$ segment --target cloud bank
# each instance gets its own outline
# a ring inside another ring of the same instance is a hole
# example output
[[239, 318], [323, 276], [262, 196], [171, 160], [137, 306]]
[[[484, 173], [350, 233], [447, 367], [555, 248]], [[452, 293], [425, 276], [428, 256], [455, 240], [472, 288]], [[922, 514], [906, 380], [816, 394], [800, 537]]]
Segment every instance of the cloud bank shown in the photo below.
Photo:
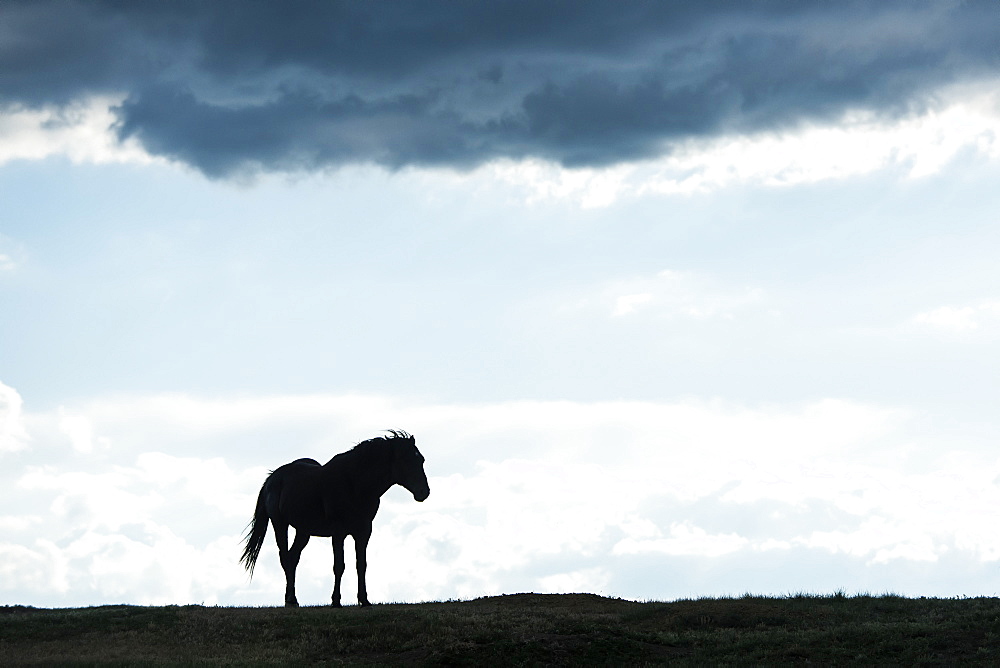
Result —
[[[423, 505], [396, 489], [384, 496], [369, 554], [369, 580], [373, 600], [420, 601], [519, 591], [589, 591], [640, 599], [758, 592], [894, 590], [909, 595], [994, 594], [1000, 585], [996, 570], [1000, 463], [990, 445], [956, 441], [947, 453], [910, 412], [831, 399], [793, 406], [750, 407], [714, 402], [507, 402], [475, 405], [431, 404], [372, 396], [301, 395], [215, 399], [171, 395], [99, 400], [41, 413], [22, 411], [16, 391], [4, 387], [3, 428], [21, 444], [0, 454], [3, 461], [0, 525], [0, 591], [7, 602], [52, 606], [127, 603], [279, 604], [283, 580], [270, 534], [252, 583], [238, 562], [241, 535], [268, 469], [304, 455], [324, 459], [377, 432], [386, 420], [413, 430], [426, 457], [432, 495]], [[325, 604], [332, 586], [329, 542], [314, 538], [304, 553], [299, 579], [302, 602]]]
[[604, 166], [667, 155], [678, 141], [835, 120], [858, 108], [890, 119], [934, 104], [934, 92], [942, 86], [994, 74], [998, 36], [992, 3], [939, 1], [866, 3], [780, 2], [632, 3], [511, 1], [494, 3], [350, 2], [236, 3], [52, 2], [6, 3], [0, 11], [0, 105], [27, 109], [66, 105], [96, 96], [117, 96], [115, 129], [120, 140], [135, 139], [151, 154], [187, 163], [214, 178], [260, 171], [301, 171], [365, 162], [393, 168], [436, 165], [465, 168], [501, 158], [534, 158], [570, 166]]

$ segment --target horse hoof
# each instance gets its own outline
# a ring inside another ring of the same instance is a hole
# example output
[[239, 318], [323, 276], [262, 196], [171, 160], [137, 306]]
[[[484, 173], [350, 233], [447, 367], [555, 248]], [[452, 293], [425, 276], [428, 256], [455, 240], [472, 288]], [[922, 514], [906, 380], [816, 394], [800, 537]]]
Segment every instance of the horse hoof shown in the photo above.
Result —
[[367, 607], [371, 606], [371, 603], [366, 599], [364, 600], [359, 600], [359, 605], [363, 607]]
[[295, 608], [299, 607], [297, 600], [293, 600], [289, 601], [285, 601], [285, 607], [288, 608]]
[[330, 606], [334, 608], [341, 608], [342, 606], [340, 602], [338, 601], [335, 601], [331, 602]]

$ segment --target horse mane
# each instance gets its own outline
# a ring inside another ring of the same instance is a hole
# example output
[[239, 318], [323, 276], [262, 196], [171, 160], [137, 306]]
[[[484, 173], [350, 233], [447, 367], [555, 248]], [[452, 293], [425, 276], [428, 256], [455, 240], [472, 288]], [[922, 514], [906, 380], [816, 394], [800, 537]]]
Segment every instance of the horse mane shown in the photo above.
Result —
[[391, 436], [380, 436], [365, 440], [355, 445], [350, 451], [363, 450], [382, 444], [393, 442], [397, 440], [404, 440], [413, 441], [414, 437], [405, 431], [401, 430], [386, 430]]
[[341, 458], [348, 457], [352, 459], [358, 457], [366, 458], [371, 457], [387, 456], [389, 446], [401, 441], [405, 441], [414, 442], [414, 437], [410, 434], [402, 430], [386, 430], [390, 436], [380, 436], [365, 440], [358, 443], [349, 450], [335, 455], [331, 461]]

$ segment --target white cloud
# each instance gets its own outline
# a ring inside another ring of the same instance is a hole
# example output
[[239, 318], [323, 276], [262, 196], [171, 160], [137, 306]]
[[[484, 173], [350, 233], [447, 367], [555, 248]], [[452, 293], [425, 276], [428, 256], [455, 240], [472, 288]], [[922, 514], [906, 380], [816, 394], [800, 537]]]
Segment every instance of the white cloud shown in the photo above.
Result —
[[[70, 413], [61, 407], [58, 411], [58, 427], [69, 439], [74, 449], [82, 454], [90, 453], [94, 450], [95, 442], [92, 425], [89, 419], [84, 415]], [[107, 448], [110, 442], [106, 439], [98, 439], [97, 446]]]
[[63, 107], [48, 106], [37, 109], [5, 107], [0, 114], [0, 165], [15, 160], [38, 160], [53, 156], [65, 156], [75, 163], [128, 163], [147, 164], [161, 160], [146, 153], [136, 141], [119, 142], [112, 129], [116, 119], [111, 109], [122, 101], [119, 97], [97, 96]]
[[[834, 399], [797, 406], [746, 407], [717, 401], [643, 402], [510, 402], [476, 405], [444, 405], [377, 397], [293, 396], [203, 400], [190, 396], [168, 395], [93, 402], [29, 416], [27, 437], [33, 445], [5, 475], [0, 560], [7, 600], [44, 605], [76, 605], [106, 602], [280, 604], [282, 576], [270, 535], [251, 583], [239, 565], [240, 537], [268, 469], [304, 455], [323, 459], [378, 431], [369, 425], [386, 423], [413, 430], [425, 455], [433, 494], [421, 505], [399, 489], [384, 498], [370, 549], [369, 587], [374, 600], [426, 600], [515, 591], [595, 591], [633, 597], [668, 597], [687, 593], [685, 580], [655, 577], [668, 565], [697, 563], [698, 572], [726, 573], [742, 559], [806, 550], [830, 556], [862, 582], [864, 569], [902, 562], [937, 564], [942, 554], [960, 554], [979, 563], [1000, 560], [1000, 542], [991, 530], [1000, 520], [1000, 460], [992, 451], [952, 442], [946, 451], [908, 431], [912, 416], [904, 411]], [[298, 592], [303, 603], [325, 603], [332, 587], [330, 541], [314, 538], [303, 555]], [[79, 448], [57, 428], [68, 414], [87, 420], [89, 443], [108, 442], [110, 447]], [[349, 601], [355, 590], [353, 569], [349, 569], [344, 592]]]
[[566, 573], [561, 573], [540, 578], [538, 589], [539, 593], [601, 593], [610, 587], [612, 576], [607, 570], [600, 568], [588, 568]]
[[963, 150], [971, 149], [991, 159], [1000, 158], [1000, 106], [995, 92], [962, 90], [953, 100], [919, 115], [898, 120], [886, 121], [867, 113], [851, 112], [834, 125], [805, 127], [789, 132], [688, 142], [651, 174], [644, 187], [652, 191], [670, 193], [704, 192], [743, 182], [772, 186], [788, 186], [864, 175], [885, 168], [904, 167], [910, 178], [924, 177], [938, 172]]
[[134, 469], [116, 465], [109, 471], [98, 473], [61, 470], [52, 464], [43, 466], [29, 466], [17, 480], [17, 486], [24, 490], [42, 492], [51, 500], [48, 507], [51, 518], [73, 524], [80, 528], [94, 528], [115, 532], [127, 524], [140, 523], [168, 502], [155, 488], [147, 487]]
[[789, 130], [688, 140], [672, 146], [670, 154], [662, 158], [605, 169], [570, 169], [535, 160], [496, 163], [485, 168], [492, 176], [524, 190], [528, 203], [559, 198], [576, 202], [583, 208], [609, 206], [620, 199], [648, 194], [686, 195], [709, 192], [739, 184], [781, 187], [862, 176], [884, 169], [900, 169], [909, 178], [920, 178], [936, 174], [963, 152], [969, 151], [993, 161], [1000, 158], [1000, 98], [994, 81], [958, 86], [941, 92], [936, 102], [917, 114], [889, 120], [868, 112], [852, 111], [830, 124], [803, 125]]
[[22, 413], [23, 402], [17, 391], [0, 382], [0, 453], [17, 451], [27, 447], [27, 432], [23, 422]]
[[0, 274], [15, 272], [24, 262], [25, 251], [22, 245], [0, 233]]
[[671, 523], [668, 537], [644, 538], [628, 537], [617, 543], [613, 550], [613, 554], [635, 554], [647, 552], [660, 553], [668, 555], [686, 555], [708, 557], [717, 557], [744, 549], [750, 544], [750, 540], [735, 533], [721, 534], [711, 534], [689, 522]]
[[61, 552], [49, 541], [36, 541], [34, 546], [9, 542], [0, 542], [0, 591], [22, 590], [36, 594], [44, 592], [66, 592], [67, 586], [61, 574], [64, 570], [58, 562]]
[[944, 306], [917, 314], [913, 319], [914, 323], [943, 331], [958, 333], [973, 332], [988, 326], [996, 326], [1000, 321], [1000, 301], [984, 301], [972, 305], [952, 306]]
[[731, 319], [750, 308], [759, 308], [764, 302], [764, 291], [754, 287], [733, 288], [719, 285], [709, 277], [690, 272], [663, 270], [655, 275], [614, 282], [600, 289], [600, 293], [594, 297], [577, 300], [579, 307], [588, 307], [596, 303], [607, 313], [614, 317], [630, 316], [641, 313], [658, 317], [704, 320], [714, 318]]
[[622, 316], [634, 312], [638, 307], [651, 301], [654, 296], [650, 293], [633, 294], [621, 295], [615, 299], [615, 305], [611, 315], [615, 316]]
[[494, 162], [476, 171], [480, 174], [485, 173], [488, 178], [511, 184], [526, 191], [528, 204], [555, 199], [570, 199], [579, 203], [582, 208], [596, 208], [608, 206], [618, 200], [621, 195], [634, 187], [629, 182], [634, 179], [635, 166], [623, 165], [606, 168], [562, 168], [556, 164], [534, 159], [517, 161], [503, 160]]
[[876, 516], [867, 519], [853, 531], [816, 532], [807, 537], [799, 539], [795, 542], [810, 547], [821, 547], [835, 553], [844, 552], [855, 556], [870, 557], [870, 563], [876, 564], [889, 562], [898, 559], [904, 559], [916, 561], [937, 561], [940, 554], [948, 549], [947, 545], [936, 543], [933, 536], [929, 534], [918, 524], [908, 526], [897, 521], [890, 521], [882, 517]]

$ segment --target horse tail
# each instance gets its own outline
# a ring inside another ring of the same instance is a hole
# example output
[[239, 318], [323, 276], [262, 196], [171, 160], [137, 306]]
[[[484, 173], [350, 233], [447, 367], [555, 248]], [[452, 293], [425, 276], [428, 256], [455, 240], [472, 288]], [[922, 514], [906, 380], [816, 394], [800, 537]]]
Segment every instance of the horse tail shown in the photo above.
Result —
[[254, 516], [250, 523], [244, 539], [245, 544], [241, 561], [252, 577], [256, 561], [258, 557], [266, 535], [269, 519], [265, 499], [265, 490], [268, 486], [266, 481], [259, 493]]

